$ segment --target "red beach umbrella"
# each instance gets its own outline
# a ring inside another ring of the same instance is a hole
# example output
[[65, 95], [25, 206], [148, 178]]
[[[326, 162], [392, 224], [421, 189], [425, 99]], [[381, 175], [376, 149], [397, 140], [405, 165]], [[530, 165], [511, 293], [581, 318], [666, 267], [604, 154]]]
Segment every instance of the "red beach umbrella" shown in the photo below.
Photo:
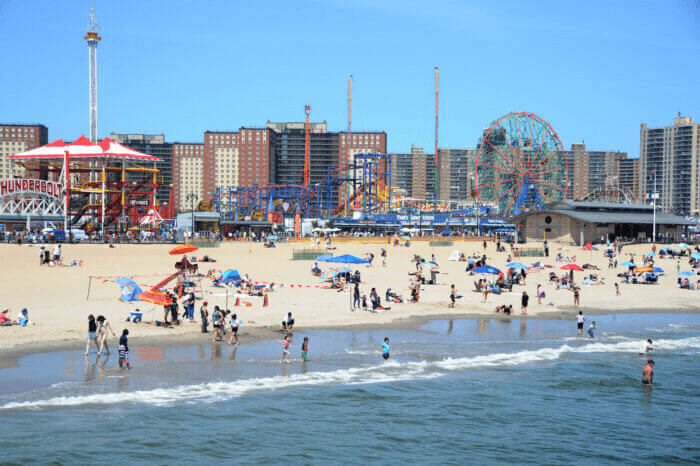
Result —
[[583, 268], [574, 263], [570, 263], [561, 267], [561, 269], [566, 270], [570, 270], [581, 271], [585, 270]]
[[187, 245], [181, 245], [176, 247], [169, 251], [170, 256], [171, 255], [178, 255], [185, 254], [198, 250], [198, 247], [193, 245], [189, 245], [185, 244]]

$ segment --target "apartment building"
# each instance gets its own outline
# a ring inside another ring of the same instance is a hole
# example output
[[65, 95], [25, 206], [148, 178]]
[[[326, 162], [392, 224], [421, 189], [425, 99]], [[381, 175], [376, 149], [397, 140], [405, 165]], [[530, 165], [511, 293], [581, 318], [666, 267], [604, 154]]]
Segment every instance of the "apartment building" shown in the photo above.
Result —
[[6, 158], [7, 156], [27, 151], [39, 147], [48, 143], [48, 128], [40, 124], [0, 124], [0, 179], [7, 179], [15, 177], [30, 177], [39, 176], [36, 174], [26, 174], [22, 168]]
[[204, 155], [205, 153], [204, 144], [200, 143], [173, 143], [172, 148], [173, 155], [172, 157], [173, 165], [172, 169], [173, 177], [173, 195], [175, 203], [175, 211], [188, 211], [197, 206], [199, 202], [205, 200], [204, 175]]
[[679, 113], [671, 126], [649, 128], [646, 123], [641, 125], [640, 136], [639, 189], [642, 194], [651, 194], [654, 190], [654, 185], [659, 194], [658, 205], [663, 211], [684, 216], [700, 214], [700, 123], [694, 123], [692, 117], [684, 117]]

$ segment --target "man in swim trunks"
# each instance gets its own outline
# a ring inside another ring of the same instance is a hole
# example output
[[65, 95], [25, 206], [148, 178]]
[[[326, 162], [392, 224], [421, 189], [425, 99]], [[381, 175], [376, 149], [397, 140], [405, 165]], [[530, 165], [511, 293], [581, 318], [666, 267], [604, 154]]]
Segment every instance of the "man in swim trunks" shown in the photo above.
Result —
[[389, 339], [390, 338], [386, 337], [380, 347], [377, 353], [379, 355], [380, 353], [385, 360], [386, 361], [388, 361], [390, 357], [390, 352]]
[[582, 311], [579, 311], [578, 315], [576, 316], [577, 322], [578, 335], [582, 335], [583, 333], [583, 329], [585, 318], [582, 313]]
[[642, 379], [642, 385], [652, 385], [654, 376], [653, 371], [654, 361], [650, 359], [647, 363], [643, 368]]

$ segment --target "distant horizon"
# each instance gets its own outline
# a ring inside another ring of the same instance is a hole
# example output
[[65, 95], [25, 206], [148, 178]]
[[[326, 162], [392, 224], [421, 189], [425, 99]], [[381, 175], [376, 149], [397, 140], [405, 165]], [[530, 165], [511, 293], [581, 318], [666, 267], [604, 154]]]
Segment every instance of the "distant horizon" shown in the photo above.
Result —
[[204, 3], [152, 1], [131, 9], [119, 4], [72, 1], [58, 3], [7, 1], [0, 3], [0, 49], [7, 71], [5, 98], [0, 103], [0, 119], [20, 122], [37, 121], [49, 128], [50, 139], [74, 140], [89, 132], [88, 101], [88, 48], [84, 38], [90, 7], [94, 7], [101, 38], [97, 53], [98, 134], [165, 134], [170, 141], [200, 142], [205, 131], [227, 131], [266, 121], [303, 121], [305, 105], [311, 105], [313, 121], [327, 121], [335, 133], [347, 131], [348, 79], [353, 75], [352, 126], [355, 131], [385, 131], [390, 153], [408, 153], [412, 146], [434, 148], [435, 98], [434, 67], [439, 67], [439, 147], [474, 149], [483, 129], [502, 116], [519, 111], [534, 113], [549, 123], [559, 136], [565, 149], [585, 141], [589, 150], [626, 152], [631, 159], [639, 156], [640, 124], [656, 127], [671, 126], [677, 114], [700, 119], [700, 4], [684, 0], [642, 5], [628, 0], [614, 3], [594, 1], [579, 6], [547, 1], [536, 4], [507, 0], [497, 5], [474, 5], [458, 0], [372, 2], [368, 0], [306, 0], [293, 5], [273, 0], [264, 4], [241, 4], [216, 0]]

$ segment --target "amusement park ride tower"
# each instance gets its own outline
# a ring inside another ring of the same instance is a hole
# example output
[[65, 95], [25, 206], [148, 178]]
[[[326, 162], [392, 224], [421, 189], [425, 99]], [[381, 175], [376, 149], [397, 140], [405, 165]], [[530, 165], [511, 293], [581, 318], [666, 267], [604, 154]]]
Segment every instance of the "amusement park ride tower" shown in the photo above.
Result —
[[87, 26], [87, 32], [84, 38], [87, 41], [89, 49], [89, 113], [90, 125], [89, 138], [92, 143], [97, 143], [97, 106], [96, 83], [96, 74], [97, 46], [101, 38], [98, 34], [100, 27], [96, 20], [92, 7], [89, 16], [89, 23]]

